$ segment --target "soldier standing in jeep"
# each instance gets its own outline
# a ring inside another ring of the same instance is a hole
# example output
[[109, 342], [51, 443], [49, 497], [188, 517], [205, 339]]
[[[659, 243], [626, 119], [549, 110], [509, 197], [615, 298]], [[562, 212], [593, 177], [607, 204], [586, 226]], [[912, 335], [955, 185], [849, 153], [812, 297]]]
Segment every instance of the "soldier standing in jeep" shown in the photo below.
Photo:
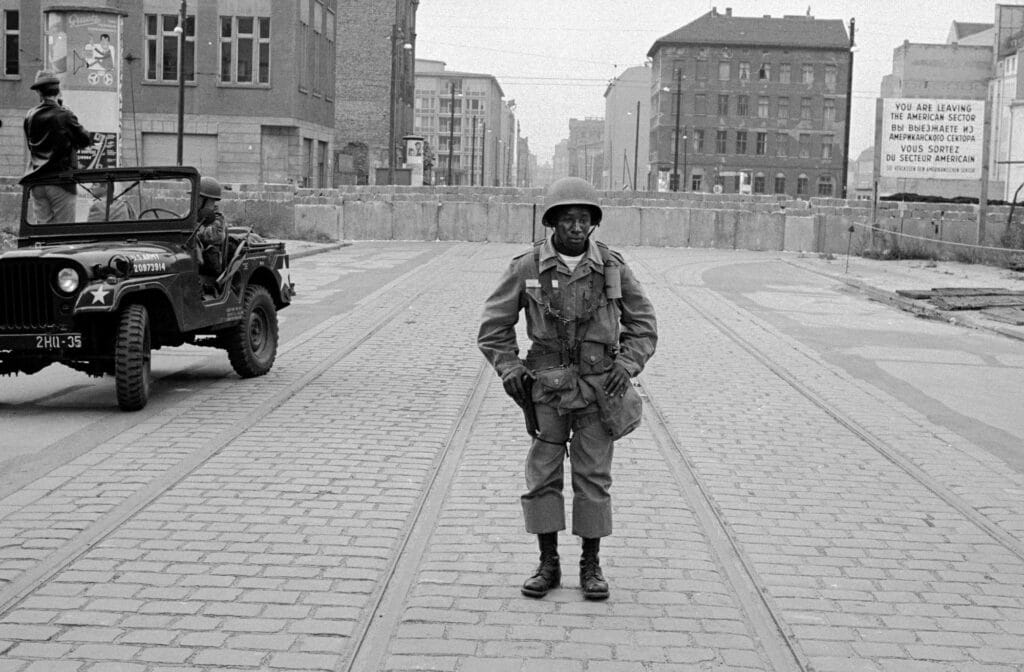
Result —
[[[60, 94], [60, 81], [53, 72], [42, 70], [37, 73], [31, 88], [39, 93], [40, 103], [28, 112], [24, 121], [24, 131], [30, 156], [29, 171], [22, 179], [66, 171], [78, 167], [76, 151], [91, 145], [93, 135], [84, 129], [73, 112], [62, 105], [58, 98]], [[32, 191], [33, 212], [37, 223], [42, 224], [54, 222], [73, 222], [75, 218], [76, 188], [74, 183], [41, 185]]]

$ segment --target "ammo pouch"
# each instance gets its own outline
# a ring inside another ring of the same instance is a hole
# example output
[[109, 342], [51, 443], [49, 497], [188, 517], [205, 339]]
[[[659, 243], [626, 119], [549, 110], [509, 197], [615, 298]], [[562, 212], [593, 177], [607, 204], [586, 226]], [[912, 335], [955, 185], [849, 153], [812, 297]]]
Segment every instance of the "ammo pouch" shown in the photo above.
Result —
[[594, 386], [597, 398], [600, 422], [613, 440], [617, 440], [629, 434], [638, 427], [642, 419], [642, 400], [635, 386], [631, 382], [627, 387], [623, 396], [607, 396], [601, 386]]

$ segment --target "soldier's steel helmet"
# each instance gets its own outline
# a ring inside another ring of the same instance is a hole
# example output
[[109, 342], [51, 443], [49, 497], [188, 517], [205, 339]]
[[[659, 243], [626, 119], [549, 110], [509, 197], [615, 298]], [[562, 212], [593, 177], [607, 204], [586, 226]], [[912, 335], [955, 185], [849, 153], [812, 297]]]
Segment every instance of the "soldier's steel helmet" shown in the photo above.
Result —
[[220, 200], [222, 196], [222, 188], [219, 182], [215, 178], [205, 176], [200, 178], [199, 189], [199, 194], [200, 196], [216, 200]]
[[545, 195], [544, 208], [542, 221], [545, 226], [554, 227], [556, 223], [557, 209], [568, 206], [587, 206], [590, 210], [593, 225], [599, 225], [602, 218], [602, 210], [599, 204], [599, 196], [595, 187], [585, 180], [578, 177], [566, 177], [558, 180], [550, 185]]

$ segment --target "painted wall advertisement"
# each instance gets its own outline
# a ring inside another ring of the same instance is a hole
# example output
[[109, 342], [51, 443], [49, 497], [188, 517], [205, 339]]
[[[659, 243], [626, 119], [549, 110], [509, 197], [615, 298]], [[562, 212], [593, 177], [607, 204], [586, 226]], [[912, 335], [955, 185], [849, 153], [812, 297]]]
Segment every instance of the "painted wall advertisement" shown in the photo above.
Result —
[[115, 14], [84, 11], [56, 10], [46, 12], [46, 68], [52, 71], [60, 78], [64, 104], [72, 110], [86, 129], [95, 133], [94, 145], [79, 152], [82, 167], [107, 167], [117, 165], [119, 118], [119, 97], [118, 46], [120, 42], [120, 17]]
[[880, 176], [892, 178], [971, 180], [981, 179], [983, 154], [984, 101], [905, 98], [901, 99], [885, 99], [882, 106]]

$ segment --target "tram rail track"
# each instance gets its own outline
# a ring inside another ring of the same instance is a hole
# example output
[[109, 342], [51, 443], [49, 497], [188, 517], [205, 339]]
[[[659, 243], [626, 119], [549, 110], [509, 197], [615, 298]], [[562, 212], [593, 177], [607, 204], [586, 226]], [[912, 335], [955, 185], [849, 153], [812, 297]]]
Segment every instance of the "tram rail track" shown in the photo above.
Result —
[[[777, 671], [798, 670], [805, 672], [814, 669], [814, 664], [803, 651], [781, 608], [775, 603], [765, 582], [744, 550], [742, 540], [731, 529], [727, 516], [716, 502], [698, 467], [673, 435], [670, 424], [650, 388], [640, 383], [649, 404], [645, 410], [645, 419], [706, 532], [711, 546], [743, 607], [766, 655]], [[651, 276], [658, 278], [675, 298], [829, 418], [1001, 546], [1019, 559], [1024, 560], [1024, 543], [899, 451], [801, 380], [781, 362], [735, 329], [724, 319], [680, 289], [666, 274], [655, 269], [646, 260], [635, 264]], [[725, 302], [708, 290], [700, 289], [700, 296], [707, 301]], [[730, 305], [729, 310], [742, 311], [739, 307]]]

